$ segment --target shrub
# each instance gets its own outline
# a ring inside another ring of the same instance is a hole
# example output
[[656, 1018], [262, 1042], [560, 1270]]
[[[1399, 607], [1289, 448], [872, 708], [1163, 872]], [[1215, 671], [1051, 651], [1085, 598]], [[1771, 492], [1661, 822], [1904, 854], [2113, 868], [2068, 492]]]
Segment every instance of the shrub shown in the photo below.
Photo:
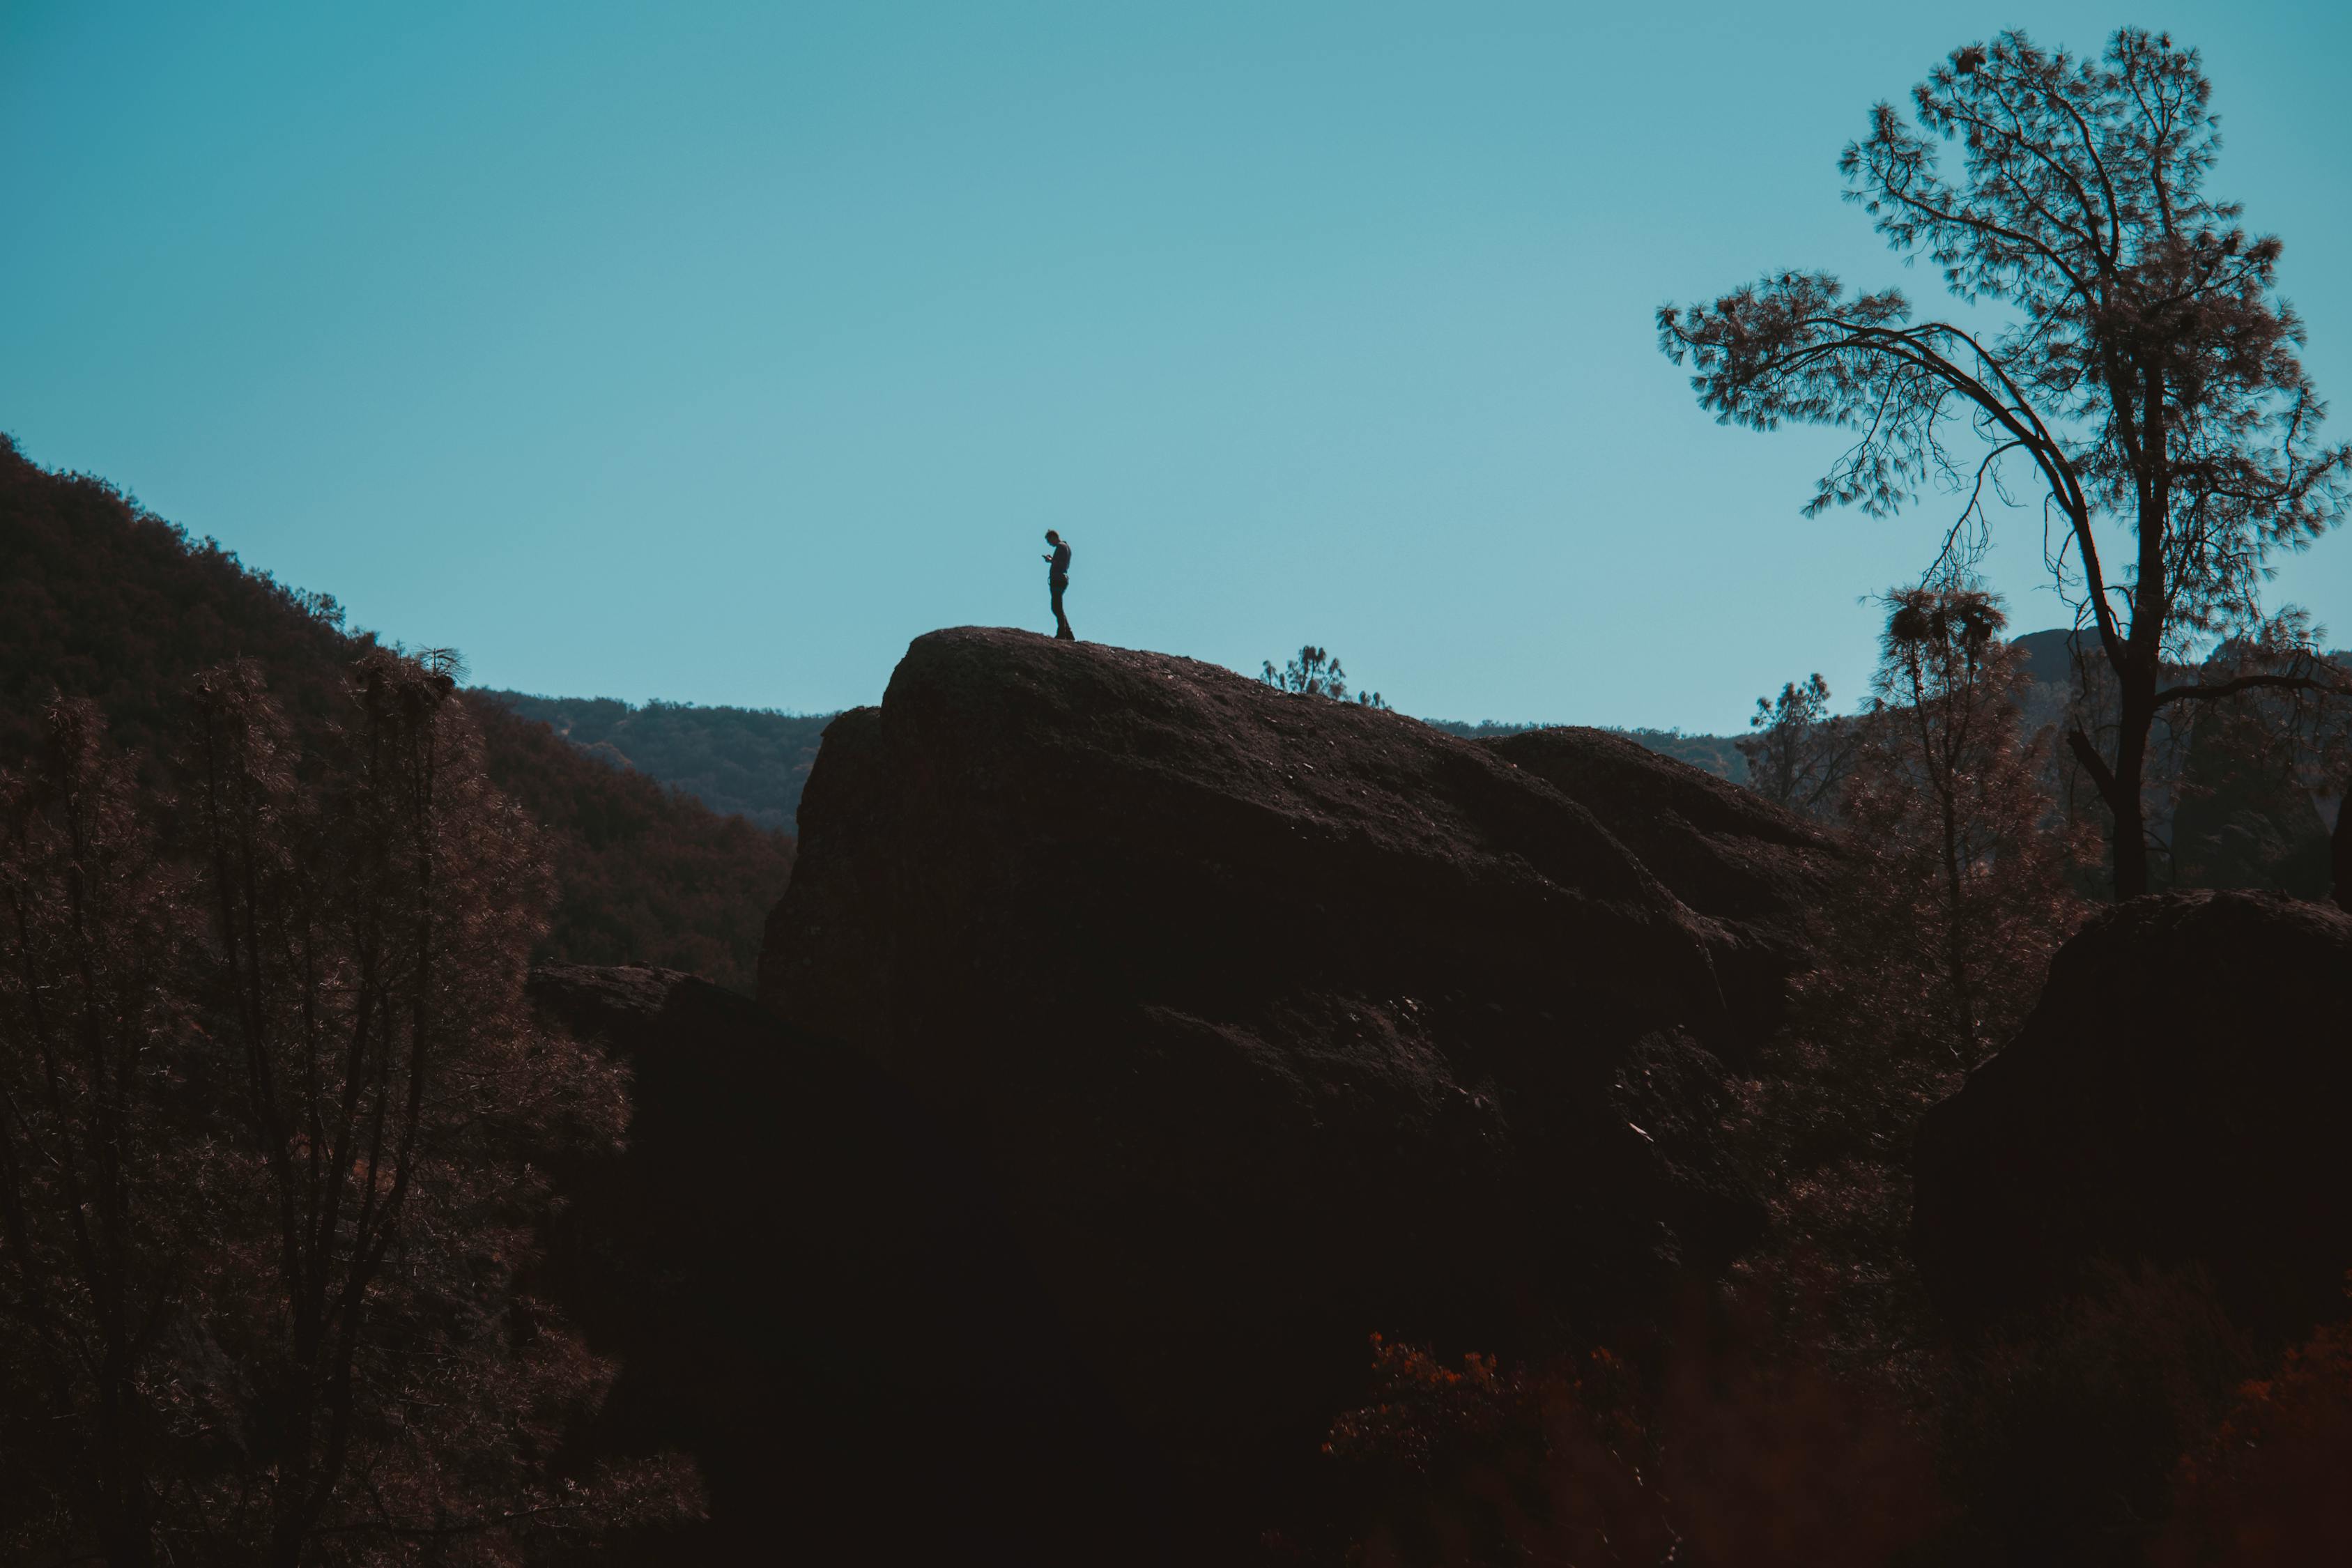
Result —
[[1602, 1347], [1527, 1371], [1470, 1354], [1456, 1370], [1419, 1349], [1375, 1341], [1373, 1402], [1335, 1422], [1325, 1450], [1353, 1467], [1369, 1523], [1358, 1552], [1367, 1564], [1675, 1563], [1706, 1568], [1876, 1568], [1936, 1531], [1946, 1514], [1926, 1446], [1885, 1401], [1781, 1346], [1760, 1304], [1748, 1298], [1689, 1314], [1649, 1371]]
[[2305, 1343], [2290, 1350], [2273, 1376], [2242, 1384], [2215, 1433], [2184, 1457], [2176, 1473], [2173, 1522], [2154, 1556], [2158, 1568], [2254, 1568], [2258, 1564], [2352, 1562], [2352, 1321], [2319, 1328]]

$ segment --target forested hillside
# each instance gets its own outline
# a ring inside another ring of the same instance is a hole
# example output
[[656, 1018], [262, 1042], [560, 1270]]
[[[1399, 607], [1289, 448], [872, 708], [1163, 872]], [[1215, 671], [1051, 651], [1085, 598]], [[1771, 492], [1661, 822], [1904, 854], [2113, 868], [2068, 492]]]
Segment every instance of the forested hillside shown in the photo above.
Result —
[[486, 737], [491, 779], [502, 791], [525, 803], [557, 841], [551, 851], [562, 893], [545, 955], [565, 962], [597, 963], [639, 963], [685, 970], [740, 991], [752, 989], [764, 917], [789, 879], [795, 843], [790, 835], [719, 812], [644, 773], [608, 765], [568, 744], [543, 722], [520, 716], [487, 694], [467, 691], [465, 700]]
[[802, 714], [655, 700], [640, 706], [608, 698], [574, 699], [486, 690], [478, 695], [495, 700], [526, 719], [543, 721], [573, 744], [690, 795], [717, 812], [736, 814], [764, 828], [792, 832], [800, 796], [830, 714]]
[[[346, 631], [333, 599], [285, 587], [207, 540], [194, 540], [99, 479], [44, 471], [0, 435], [0, 767], [16, 766], [33, 740], [39, 709], [58, 693], [95, 700], [121, 743], [152, 753], [174, 745], [181, 694], [194, 671], [238, 657], [254, 658], [298, 725], [321, 725], [341, 712], [341, 676], [375, 640]], [[764, 916], [789, 877], [793, 842], [788, 834], [719, 813], [643, 775], [602, 764], [563, 743], [546, 725], [472, 693], [467, 703], [486, 735], [491, 775], [548, 833], [562, 894], [540, 956], [588, 963], [645, 962], [688, 968], [723, 984], [750, 988]]]

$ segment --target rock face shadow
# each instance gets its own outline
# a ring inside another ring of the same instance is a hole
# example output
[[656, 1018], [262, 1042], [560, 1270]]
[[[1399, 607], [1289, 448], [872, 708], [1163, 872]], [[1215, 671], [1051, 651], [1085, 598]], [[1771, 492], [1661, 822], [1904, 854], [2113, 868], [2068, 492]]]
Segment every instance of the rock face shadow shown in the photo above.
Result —
[[1788, 972], [1805, 962], [1804, 900], [1838, 853], [1817, 831], [1696, 771], [1593, 731], [1559, 731], [1475, 744], [1396, 714], [1289, 695], [1193, 660], [969, 627], [919, 638], [879, 705], [834, 721], [803, 798], [799, 860], [761, 956], [761, 1000], [793, 1027], [842, 1043], [896, 1079], [968, 1149], [1084, 1362], [1188, 1503], [1213, 1498], [1237, 1524], [1312, 1459], [1325, 1422], [1359, 1388], [1370, 1331], [1505, 1351], [1570, 1319], [1595, 1329], [1653, 1310], [1677, 1277], [1717, 1269], [1759, 1232], [1761, 1208], [1722, 1150], [1724, 1061], [1745, 1061], [1771, 1028]]
[[1069, 1348], [1069, 1337], [967, 1149], [887, 1074], [845, 1047], [781, 1023], [750, 999], [673, 970], [549, 965], [532, 972], [529, 994], [541, 1019], [603, 1046], [632, 1069], [634, 1113], [625, 1152], [560, 1173], [565, 1201], [550, 1238], [550, 1287], [597, 1350], [622, 1363], [593, 1445], [604, 1452], [686, 1451], [697, 1459], [710, 1497], [709, 1523], [641, 1542], [625, 1561], [899, 1563], [982, 1560], [1075, 1564], [1150, 1560], [1148, 1521], [1167, 1512], [1157, 1475], [1133, 1461], [1142, 1445]]
[[1916, 1146], [1913, 1250], [1936, 1303], [1963, 1333], [1979, 1333], [2070, 1293], [2097, 1263], [2146, 1264], [2202, 1271], [2236, 1322], [2275, 1344], [2343, 1314], [2346, 1270], [2352, 1266], [2352, 1149], [2342, 1126], [2352, 1095], [2352, 914], [2274, 893], [2200, 891], [2143, 897], [2099, 913], [2056, 954], [2043, 995], [2015, 1039], [1923, 1120]]

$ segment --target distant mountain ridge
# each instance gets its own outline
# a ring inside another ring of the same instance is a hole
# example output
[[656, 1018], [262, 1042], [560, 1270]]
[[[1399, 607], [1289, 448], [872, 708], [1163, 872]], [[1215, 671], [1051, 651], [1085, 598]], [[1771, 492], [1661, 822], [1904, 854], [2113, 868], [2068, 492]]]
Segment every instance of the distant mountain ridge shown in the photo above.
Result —
[[698, 799], [716, 812], [740, 816], [765, 829], [791, 832], [804, 782], [832, 714], [806, 714], [655, 700], [641, 706], [609, 698], [574, 699], [482, 689], [478, 695], [502, 704], [521, 717], [544, 722], [575, 746], [611, 763], [629, 767]]

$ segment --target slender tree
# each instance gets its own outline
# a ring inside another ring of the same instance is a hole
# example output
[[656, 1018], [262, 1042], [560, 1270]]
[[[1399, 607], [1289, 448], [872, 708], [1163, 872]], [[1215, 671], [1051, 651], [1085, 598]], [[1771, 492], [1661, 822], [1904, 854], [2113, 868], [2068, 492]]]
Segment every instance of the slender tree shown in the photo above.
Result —
[[1885, 1271], [1909, 1222], [1911, 1151], [1920, 1117], [2009, 1037], [2039, 996], [2049, 959], [2087, 911], [2070, 889], [2070, 868], [2095, 849], [2095, 835], [2058, 826], [2047, 780], [2048, 731], [2024, 732], [2016, 702], [2028, 679], [2021, 654], [2000, 640], [2000, 607], [1970, 584], [1954, 584], [1891, 593], [1871, 710], [1853, 721], [1858, 738], [1837, 804], [1852, 848], [1822, 900], [1821, 963], [1794, 979], [1789, 1024], [1774, 1039], [1759, 1097], [1761, 1152], [1780, 1175], [1774, 1202], [1793, 1237], [1844, 1281], [1823, 1322], [1889, 1373], [1916, 1365], [1916, 1350], [1902, 1348], [1915, 1309]]
[[203, 1173], [173, 1169], [164, 1152], [186, 1131], [158, 1086], [184, 1070], [193, 1053], [191, 1023], [169, 984], [187, 947], [186, 883], [163, 863], [140, 816], [131, 768], [103, 747], [104, 723], [89, 703], [63, 701], [47, 711], [44, 753], [31, 777], [4, 778], [6, 837], [0, 848], [0, 1359], [8, 1363], [7, 1447], [0, 1469], [25, 1470], [27, 1454], [47, 1458], [59, 1515], [110, 1564], [139, 1568], [155, 1561], [158, 1453], [170, 1440], [170, 1413], [158, 1399], [158, 1363], [196, 1269], [194, 1237], [163, 1221], [177, 1184]]
[[1759, 697], [1750, 721], [1751, 734], [1734, 742], [1748, 765], [1750, 787], [1778, 805], [1799, 813], [1824, 816], [1834, 815], [1838, 794], [1851, 760], [1856, 731], [1850, 719], [1830, 712], [1831, 689], [1817, 671], [1805, 683], [1787, 682], [1777, 700]]
[[[2167, 678], [2195, 643], [2265, 626], [2257, 592], [2273, 550], [2305, 547], [2341, 518], [2352, 448], [2318, 443], [2323, 407], [2299, 362], [2302, 323], [2274, 289], [2280, 241], [2245, 233], [2240, 208], [2204, 189], [2220, 145], [2200, 57], [2164, 35], [2123, 28], [2096, 60], [2039, 48], [2019, 31], [1957, 50], [1913, 91], [1915, 124], [1885, 101], [1842, 160], [1850, 199], [1864, 205], [1893, 247], [1935, 262], [1960, 302], [2009, 306], [2010, 324], [1991, 331], [1958, 321], [1917, 321], [1898, 289], [1853, 296], [1827, 273], [1780, 272], [1707, 303], [1659, 310], [1660, 342], [1719, 419], [1767, 430], [1789, 419], [1853, 429], [1856, 440], [1822, 479], [1806, 511], [1850, 502], [1885, 515], [1936, 481], [1957, 499], [1944, 549], [1962, 557], [1983, 541], [1987, 500], [2022, 476], [2044, 506], [2053, 573], [2075, 599], [2117, 684], [2117, 721], [2105, 747], [2078, 728], [2066, 738], [2110, 816], [2114, 887], [2120, 897], [2147, 890], [2148, 847], [2143, 794], [2149, 732], [2161, 710], [2264, 687], [2339, 689], [2339, 676], [2306, 667], [2250, 670], [2218, 682]], [[2129, 550], [2112, 563], [2099, 526], [2114, 521], [2129, 531]], [[1957, 177], [1940, 168], [1939, 143], [1960, 145]]]
[[1890, 592], [1874, 698], [1843, 804], [1843, 815], [1870, 849], [1868, 917], [1852, 940], [1879, 946], [1879, 968], [1910, 970], [1894, 989], [1957, 1066], [1973, 1067], [2015, 1026], [2039, 991], [2039, 967], [2080, 917], [2065, 878], [2075, 847], [2048, 825], [2053, 805], [2042, 783], [2044, 738], [2022, 735], [2016, 700], [2025, 679], [2018, 653], [2000, 639], [2007, 620], [1996, 598], [1967, 581]]

